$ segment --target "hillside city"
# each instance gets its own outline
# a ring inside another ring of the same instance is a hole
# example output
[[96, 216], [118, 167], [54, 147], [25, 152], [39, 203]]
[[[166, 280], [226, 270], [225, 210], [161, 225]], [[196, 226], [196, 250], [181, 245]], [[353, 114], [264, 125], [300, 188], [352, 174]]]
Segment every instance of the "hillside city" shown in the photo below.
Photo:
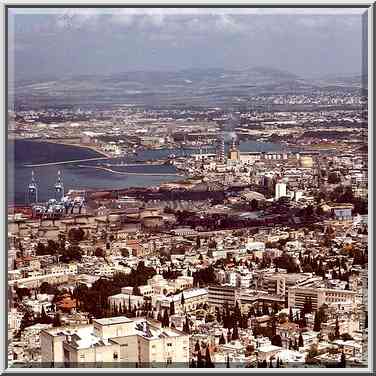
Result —
[[[155, 186], [100, 190], [71, 188], [65, 183], [64, 174], [58, 174], [49, 200], [39, 200], [38, 169], [30, 166], [30, 183], [24, 187], [26, 202], [8, 204], [8, 361], [11, 367], [179, 367], [204, 368], [368, 367], [368, 122], [365, 97], [341, 91], [308, 95], [280, 95], [250, 98], [254, 107], [232, 111], [221, 108], [158, 109], [120, 106], [109, 109], [71, 108], [22, 109], [9, 112], [9, 141], [26, 139], [86, 148], [98, 153], [96, 168], [110, 170], [117, 167], [110, 159], [117, 158], [120, 168], [131, 164], [168, 166], [177, 170], [177, 178]], [[281, 151], [241, 150], [243, 143], [249, 141], [282, 145]], [[272, 110], [272, 104], [284, 105], [309, 104], [312, 110]], [[139, 153], [172, 150], [168, 155], [139, 160]]]

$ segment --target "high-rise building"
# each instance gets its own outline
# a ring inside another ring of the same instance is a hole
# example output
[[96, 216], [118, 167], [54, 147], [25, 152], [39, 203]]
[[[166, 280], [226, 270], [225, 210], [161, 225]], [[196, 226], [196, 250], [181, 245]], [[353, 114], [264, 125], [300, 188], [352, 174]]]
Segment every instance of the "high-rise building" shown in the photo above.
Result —
[[222, 136], [219, 143], [219, 146], [217, 154], [217, 158], [219, 162], [224, 163], [225, 161], [225, 141], [224, 136]]
[[287, 196], [287, 188], [286, 184], [282, 182], [278, 182], [275, 187], [275, 199], [278, 200], [279, 198]]
[[28, 186], [28, 192], [27, 190], [28, 199], [28, 203], [30, 204], [37, 203], [38, 201], [38, 188], [36, 182], [35, 183], [34, 171], [32, 171], [32, 176], [31, 181]]
[[63, 182], [62, 182], [60, 170], [58, 172], [58, 176], [57, 181], [54, 187], [55, 194], [55, 198], [57, 201], [61, 201], [64, 196], [64, 189]]
[[240, 298], [240, 291], [238, 288], [228, 285], [223, 285], [219, 286], [215, 285], [210, 285], [208, 288], [208, 302], [209, 306], [218, 307], [222, 307], [227, 303], [229, 307], [233, 307]]

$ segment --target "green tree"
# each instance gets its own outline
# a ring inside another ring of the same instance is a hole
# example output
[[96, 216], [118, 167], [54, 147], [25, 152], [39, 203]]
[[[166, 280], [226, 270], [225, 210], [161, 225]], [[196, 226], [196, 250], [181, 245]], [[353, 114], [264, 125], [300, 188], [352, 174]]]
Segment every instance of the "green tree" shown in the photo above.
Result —
[[138, 296], [142, 296], [140, 289], [138, 286], [134, 286], [132, 292], [132, 294]]
[[206, 368], [214, 368], [214, 365], [211, 360], [209, 346], [206, 346], [205, 360], [205, 364]]
[[335, 326], [335, 330], [334, 335], [336, 339], [339, 339], [340, 337], [340, 333], [339, 324], [338, 317], [336, 317]]
[[62, 253], [60, 259], [63, 263], [68, 263], [72, 261], [81, 261], [82, 257], [82, 253], [83, 253], [80, 247], [76, 245], [70, 245], [69, 247], [62, 251]]
[[95, 250], [94, 254], [96, 257], [100, 257], [104, 258], [105, 256], [104, 250], [102, 248], [98, 247]]
[[36, 250], [36, 255], [44, 255], [48, 254], [46, 252], [46, 248], [44, 244], [39, 242], [36, 247], [35, 252]]
[[171, 317], [173, 315], [175, 315], [175, 307], [173, 299], [170, 303], [170, 313]]
[[225, 338], [222, 332], [220, 339], [219, 340], [219, 344], [221, 345], [226, 343]]
[[25, 328], [34, 324], [34, 319], [32, 315], [29, 311], [26, 311], [24, 315], [21, 320], [20, 327], [20, 331], [23, 331]]
[[236, 321], [235, 321], [233, 326], [232, 339], [233, 340], [238, 340], [239, 338], [238, 327]]
[[53, 320], [53, 327], [60, 327], [62, 325], [59, 312], [57, 312]]
[[46, 313], [43, 305], [42, 307], [40, 319], [40, 323], [43, 324], [49, 324], [51, 323], [51, 319], [50, 318]]
[[321, 322], [320, 317], [317, 311], [316, 310], [314, 317], [314, 322], [313, 331], [319, 332], [320, 330], [321, 332]]
[[68, 231], [68, 239], [72, 242], [79, 242], [83, 240], [85, 235], [85, 233], [83, 229], [79, 227], [77, 228], [73, 228]]
[[336, 184], [340, 183], [341, 180], [338, 174], [333, 172], [330, 172], [328, 175], [328, 181], [327, 179], [328, 184]]
[[342, 368], [346, 368], [346, 357], [344, 351], [342, 351], [341, 356], [340, 363], [340, 367]]
[[303, 338], [302, 333], [299, 334], [298, 345], [300, 347], [304, 347], [304, 342]]

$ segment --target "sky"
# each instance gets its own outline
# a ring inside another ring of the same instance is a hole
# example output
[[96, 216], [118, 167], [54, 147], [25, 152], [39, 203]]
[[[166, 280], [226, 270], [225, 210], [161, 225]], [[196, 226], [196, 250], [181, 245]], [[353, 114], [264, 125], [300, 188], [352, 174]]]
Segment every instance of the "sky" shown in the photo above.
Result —
[[128, 8], [112, 9], [108, 8], [70, 9], [18, 9], [9, 9], [8, 30], [8, 51], [10, 74], [23, 79], [71, 76], [86, 74], [108, 74], [132, 71], [151, 70], [175, 71], [184, 69], [201, 68], [245, 69], [257, 66], [277, 68], [305, 77], [325, 75], [349, 75], [362, 73], [362, 59], [365, 55], [363, 31], [365, 27], [365, 9], [214, 9]]

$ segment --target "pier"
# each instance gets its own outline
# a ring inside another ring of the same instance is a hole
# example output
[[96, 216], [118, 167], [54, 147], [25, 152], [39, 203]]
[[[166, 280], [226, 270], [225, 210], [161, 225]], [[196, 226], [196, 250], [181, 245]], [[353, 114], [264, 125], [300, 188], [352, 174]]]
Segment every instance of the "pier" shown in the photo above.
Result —
[[64, 161], [56, 162], [52, 162], [37, 164], [33, 164], [23, 165], [26, 167], [39, 167], [57, 165], [68, 164], [80, 162], [92, 161], [101, 160], [106, 160], [110, 158], [108, 157], [97, 157], [95, 158], [90, 158], [74, 160]]
[[149, 176], [181, 176], [180, 174], [176, 173], [144, 173], [134, 172], [116, 171], [109, 168], [98, 166], [80, 165], [77, 167], [88, 168], [92, 168], [101, 170], [117, 174], [124, 175], [130, 175]]

